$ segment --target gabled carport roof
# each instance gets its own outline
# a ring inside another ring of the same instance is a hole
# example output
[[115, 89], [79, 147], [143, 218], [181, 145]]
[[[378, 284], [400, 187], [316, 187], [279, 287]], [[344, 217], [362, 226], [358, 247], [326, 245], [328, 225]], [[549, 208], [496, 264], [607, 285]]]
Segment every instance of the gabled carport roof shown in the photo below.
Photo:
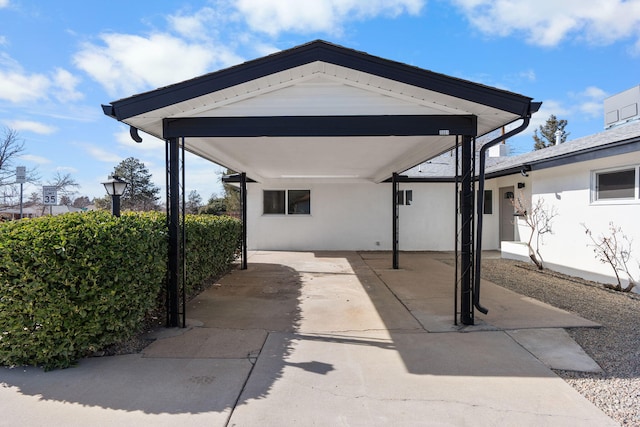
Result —
[[271, 182], [280, 179], [360, 180], [382, 182], [395, 172], [401, 172], [456, 146], [456, 135], [476, 136], [485, 134], [534, 113], [539, 106], [531, 98], [381, 58], [318, 40], [284, 51], [176, 84], [102, 105], [104, 113], [135, 128], [162, 139], [183, 138], [186, 150], [233, 170], [244, 172], [258, 182]]

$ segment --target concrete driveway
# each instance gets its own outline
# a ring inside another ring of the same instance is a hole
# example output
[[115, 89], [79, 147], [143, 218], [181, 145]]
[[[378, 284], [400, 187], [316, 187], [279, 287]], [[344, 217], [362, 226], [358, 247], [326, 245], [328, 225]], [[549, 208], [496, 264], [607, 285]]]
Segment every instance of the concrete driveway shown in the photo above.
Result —
[[566, 327], [597, 327], [595, 323], [485, 282], [482, 289], [483, 305], [490, 309], [488, 316], [476, 315], [476, 326], [462, 327], [453, 325], [453, 268], [440, 261], [442, 253], [402, 253], [399, 270], [391, 270], [391, 253], [321, 252], [252, 252], [247, 271], [234, 270], [187, 305], [188, 328], [157, 331], [154, 342], [141, 354], [87, 359], [74, 368], [46, 373], [36, 368], [0, 369], [1, 425], [83, 425], [296, 426], [440, 426], [486, 426], [507, 425], [530, 426], [617, 426], [549, 369], [598, 370], [598, 366], [563, 332]]

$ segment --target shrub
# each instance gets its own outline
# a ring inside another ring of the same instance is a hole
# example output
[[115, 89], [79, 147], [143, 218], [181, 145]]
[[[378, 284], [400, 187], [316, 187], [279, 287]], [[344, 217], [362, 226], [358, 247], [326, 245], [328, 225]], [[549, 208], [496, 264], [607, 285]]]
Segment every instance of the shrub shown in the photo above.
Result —
[[187, 215], [185, 219], [186, 241], [186, 262], [187, 276], [186, 291], [188, 295], [193, 294], [195, 290], [207, 280], [221, 275], [228, 269], [229, 265], [234, 259], [237, 251], [240, 246], [241, 224], [239, 220], [226, 216], [200, 215]]
[[136, 331], [145, 315], [154, 306], [158, 292], [165, 278], [167, 249], [163, 216], [157, 215], [126, 215], [116, 218], [105, 212], [80, 213], [5, 223], [0, 228], [0, 325], [2, 333], [0, 337], [0, 365], [41, 365], [46, 369], [68, 366], [78, 358], [107, 345], [123, 340]]
[[[9, 222], [0, 224], [0, 365], [40, 365], [47, 369], [70, 366], [77, 359], [109, 345], [123, 341], [139, 331], [147, 314], [156, 309], [165, 289], [168, 247], [165, 215], [157, 213], [129, 213], [117, 218], [105, 212], [89, 212]], [[233, 259], [238, 246], [241, 228], [240, 222], [232, 217], [188, 216], [185, 221], [187, 240], [187, 292], [191, 293], [205, 280], [223, 273]]]

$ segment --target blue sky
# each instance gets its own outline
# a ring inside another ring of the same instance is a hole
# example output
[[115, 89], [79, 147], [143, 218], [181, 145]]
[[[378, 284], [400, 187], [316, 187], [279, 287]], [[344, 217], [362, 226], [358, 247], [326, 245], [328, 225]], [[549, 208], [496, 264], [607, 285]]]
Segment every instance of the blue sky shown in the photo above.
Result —
[[[162, 142], [147, 136], [141, 145], [130, 140], [127, 128], [102, 114], [101, 104], [210, 72], [317, 39], [321, 39], [396, 61], [526, 95], [545, 103], [525, 135], [511, 141], [513, 153], [519, 154], [533, 150], [532, 132], [552, 114], [568, 121], [569, 140], [603, 130], [602, 101], [606, 97], [640, 84], [640, 0], [263, 0], [123, 1], [93, 2], [69, 0], [46, 1], [0, 0], [0, 125], [19, 131], [27, 152], [15, 163], [37, 171], [44, 185], [57, 173], [69, 173], [81, 185], [76, 196], [102, 197], [105, 191], [100, 184], [120, 161], [132, 155], [142, 161], [153, 174], [153, 181], [164, 189], [164, 150]], [[205, 200], [213, 193], [220, 193], [219, 167], [192, 156], [188, 157], [186, 191], [197, 190]], [[42, 189], [32, 186], [24, 189], [26, 194]]]

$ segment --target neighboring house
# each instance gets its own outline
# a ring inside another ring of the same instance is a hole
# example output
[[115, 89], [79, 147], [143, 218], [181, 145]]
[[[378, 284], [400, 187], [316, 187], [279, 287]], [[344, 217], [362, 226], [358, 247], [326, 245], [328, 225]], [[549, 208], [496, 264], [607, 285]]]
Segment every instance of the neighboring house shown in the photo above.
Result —
[[[95, 210], [95, 206], [93, 205], [83, 208], [78, 208], [73, 206], [61, 205], [43, 205], [41, 206], [35, 206], [23, 207], [22, 214], [22, 218], [33, 218], [43, 216], [53, 215], [54, 216], [72, 212], [84, 212], [90, 210]], [[9, 208], [0, 208], [0, 217], [1, 217], [7, 220], [13, 220], [20, 219], [20, 209], [16, 207], [11, 207]]]
[[[2, 207], [0, 210], [0, 219], [5, 220], [13, 220], [20, 219], [20, 207]], [[22, 218], [32, 218], [38, 216], [39, 213], [37, 208], [31, 207], [23, 207], [22, 212]]]

